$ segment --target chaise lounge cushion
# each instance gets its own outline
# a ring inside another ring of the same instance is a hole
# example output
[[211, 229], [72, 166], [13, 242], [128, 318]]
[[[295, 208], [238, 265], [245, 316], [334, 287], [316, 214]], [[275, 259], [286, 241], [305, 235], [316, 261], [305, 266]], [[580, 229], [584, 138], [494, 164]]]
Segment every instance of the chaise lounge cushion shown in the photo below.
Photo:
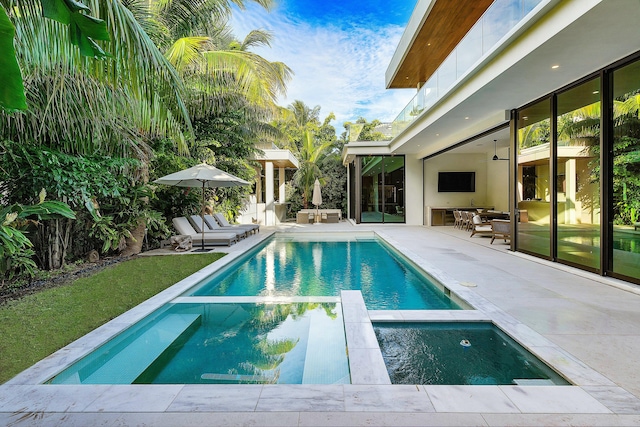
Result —
[[205, 215], [205, 220], [209, 222], [211, 226], [211, 221], [215, 221], [222, 227], [228, 227], [240, 229], [246, 230], [247, 234], [251, 233], [255, 233], [259, 232], [259, 228], [260, 228], [259, 224], [230, 224], [226, 219], [221, 213], [215, 213], [212, 215]]
[[[204, 246], [223, 245], [229, 246], [239, 240], [235, 233], [221, 232], [204, 232]], [[203, 237], [202, 233], [197, 233], [185, 217], [177, 217], [172, 219], [172, 223], [180, 235], [187, 235], [191, 236], [194, 245], [201, 245], [203, 241]]]
[[188, 219], [191, 224], [197, 232], [201, 233], [204, 227], [205, 232], [221, 232], [236, 233], [238, 240], [242, 239], [248, 236], [248, 233], [244, 230], [231, 227], [220, 227], [214, 220], [214, 226], [212, 227], [206, 219], [206, 217], [203, 225], [203, 218], [199, 215], [191, 215]]

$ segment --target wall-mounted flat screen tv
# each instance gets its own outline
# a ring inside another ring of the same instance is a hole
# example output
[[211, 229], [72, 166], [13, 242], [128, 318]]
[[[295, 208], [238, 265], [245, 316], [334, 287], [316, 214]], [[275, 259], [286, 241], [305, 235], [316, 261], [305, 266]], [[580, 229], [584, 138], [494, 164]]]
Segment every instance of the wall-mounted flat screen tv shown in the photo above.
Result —
[[475, 192], [475, 172], [438, 172], [438, 192]]

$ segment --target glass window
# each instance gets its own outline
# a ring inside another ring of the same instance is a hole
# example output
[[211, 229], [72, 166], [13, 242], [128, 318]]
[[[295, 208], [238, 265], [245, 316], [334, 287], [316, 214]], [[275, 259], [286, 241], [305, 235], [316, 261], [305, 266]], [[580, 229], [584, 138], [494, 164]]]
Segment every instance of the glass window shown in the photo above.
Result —
[[550, 100], [548, 99], [518, 111], [517, 125], [518, 151], [517, 161], [518, 165], [517, 206], [520, 213], [517, 228], [517, 250], [550, 257], [551, 251], [550, 237], [551, 233], [550, 148]]
[[592, 270], [600, 270], [600, 187], [599, 178], [600, 164], [599, 160], [600, 152], [600, 79], [594, 79], [558, 95], [557, 100], [557, 158], [556, 171], [557, 193], [557, 259], [586, 267]]
[[613, 75], [614, 83], [613, 93], [614, 97], [613, 184], [613, 272], [640, 280], [640, 121], [639, 117], [640, 109], [640, 61], [615, 71]]

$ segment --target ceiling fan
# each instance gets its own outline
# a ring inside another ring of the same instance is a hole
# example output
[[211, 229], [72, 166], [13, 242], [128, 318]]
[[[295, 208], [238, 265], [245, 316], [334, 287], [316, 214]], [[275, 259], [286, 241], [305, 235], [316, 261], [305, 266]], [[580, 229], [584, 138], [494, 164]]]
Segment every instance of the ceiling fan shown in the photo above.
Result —
[[492, 158], [492, 160], [496, 161], [497, 160], [509, 160], [509, 158], [502, 158], [498, 157], [497, 152], [497, 141], [498, 140], [494, 139], [494, 155]]

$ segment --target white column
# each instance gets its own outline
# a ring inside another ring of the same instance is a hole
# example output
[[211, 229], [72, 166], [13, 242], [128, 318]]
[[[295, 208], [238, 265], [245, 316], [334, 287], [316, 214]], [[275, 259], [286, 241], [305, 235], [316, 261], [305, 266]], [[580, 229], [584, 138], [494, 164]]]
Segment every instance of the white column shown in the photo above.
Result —
[[279, 203], [285, 203], [286, 199], [285, 188], [285, 168], [281, 167], [279, 169], [279, 200], [278, 198]]
[[275, 226], [275, 216], [274, 193], [274, 168], [272, 162], [265, 162], [265, 226]]

